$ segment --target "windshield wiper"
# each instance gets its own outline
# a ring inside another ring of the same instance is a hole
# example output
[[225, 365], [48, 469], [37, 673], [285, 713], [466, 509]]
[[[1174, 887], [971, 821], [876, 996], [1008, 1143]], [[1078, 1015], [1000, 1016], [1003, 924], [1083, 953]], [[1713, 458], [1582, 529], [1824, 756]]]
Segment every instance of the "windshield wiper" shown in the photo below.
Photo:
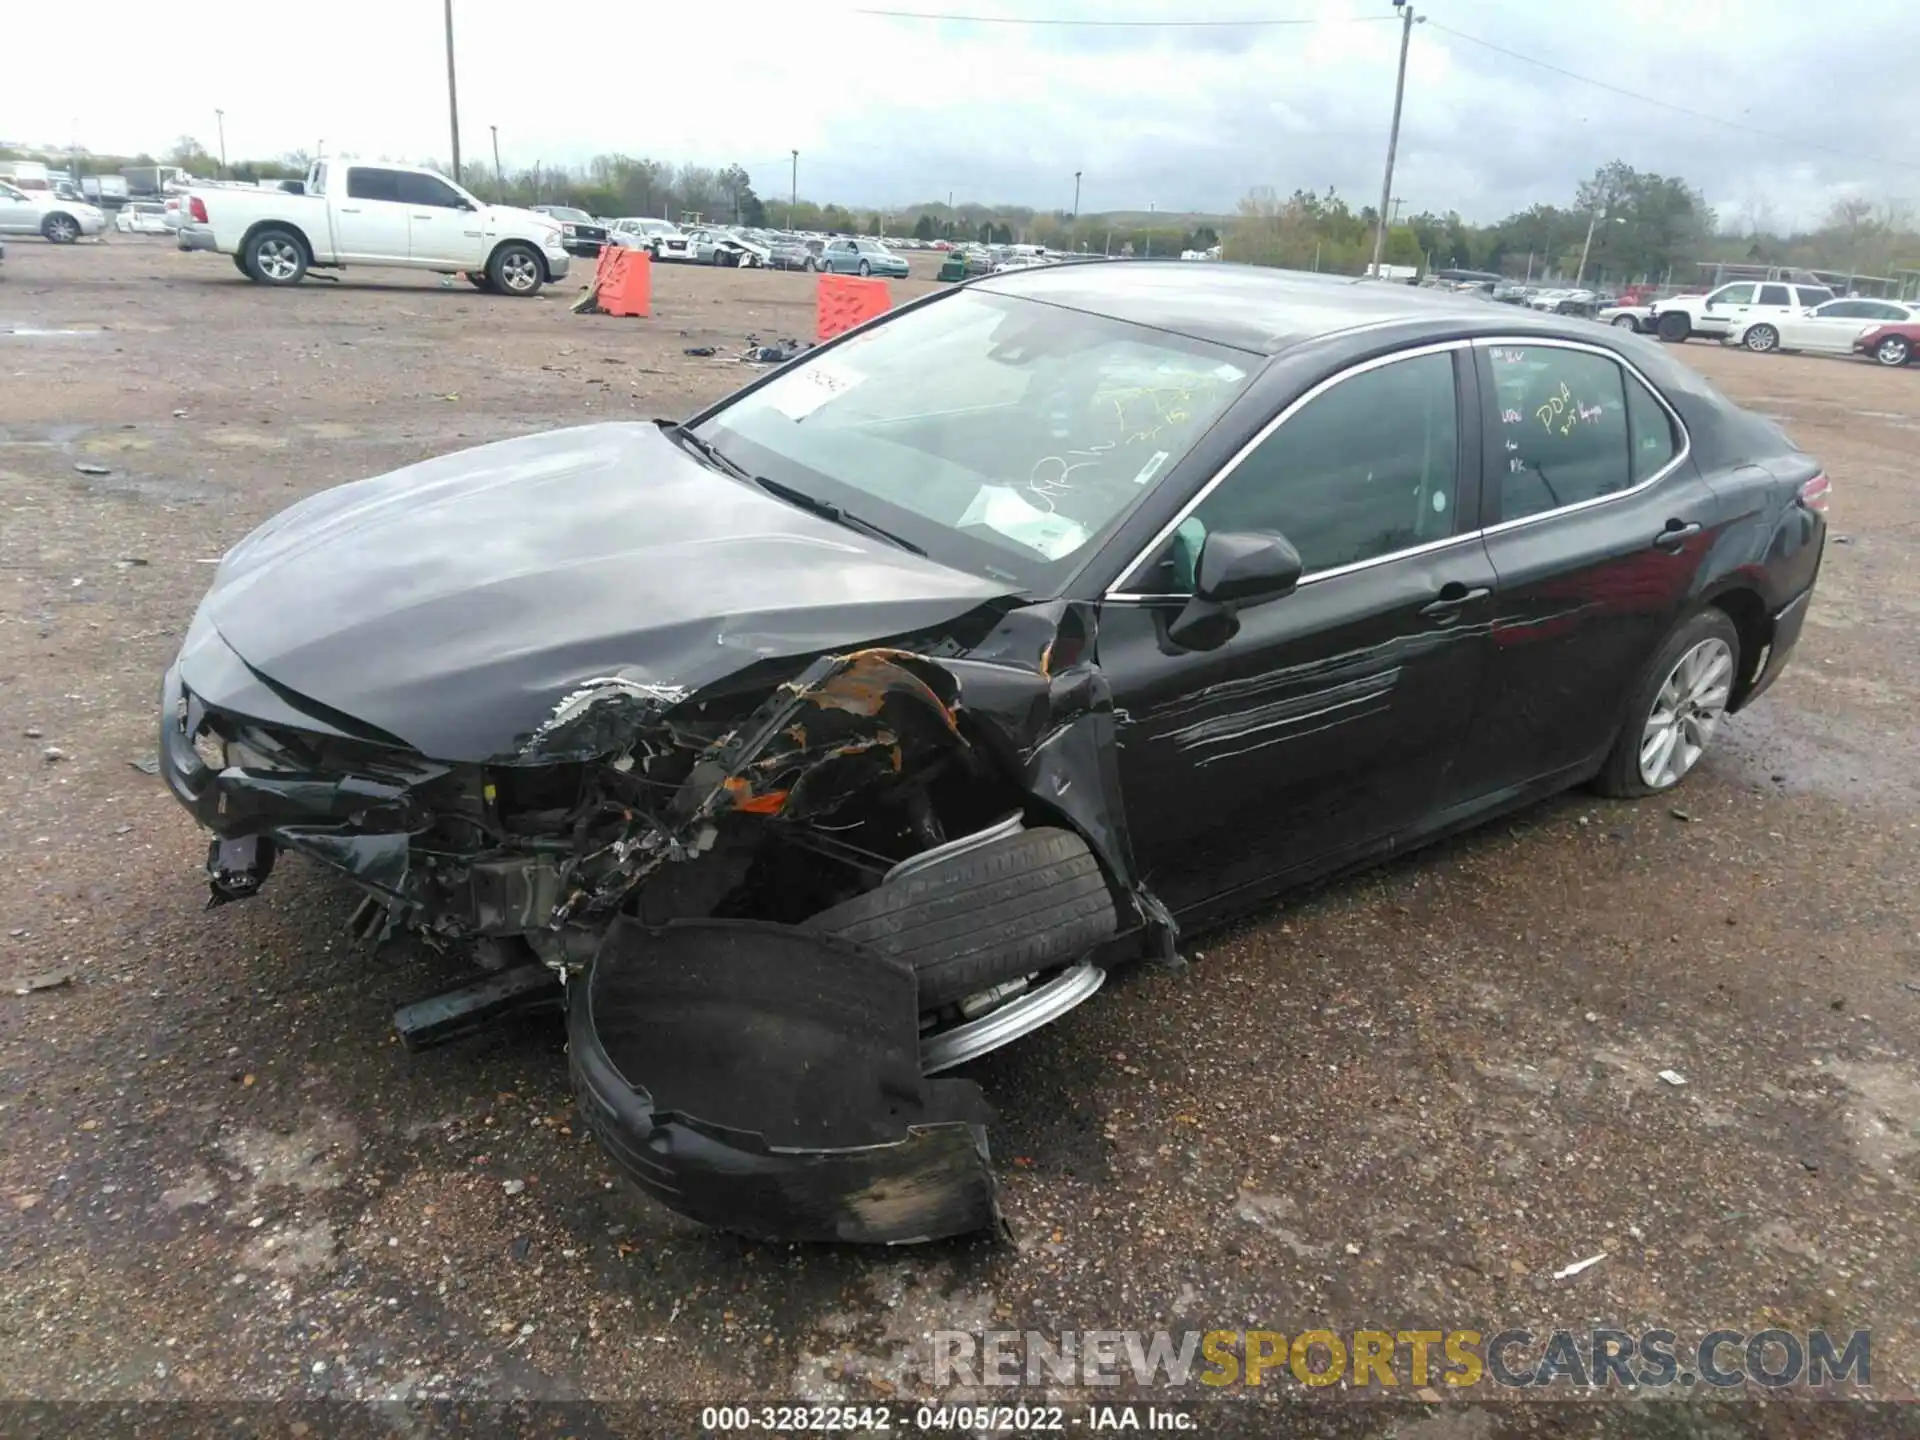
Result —
[[675, 424], [667, 428], [670, 435], [681, 444], [692, 450], [713, 466], [740, 478], [747, 479], [753, 478], [746, 469], [720, 452], [713, 444], [696, 434], [684, 424]]
[[770, 493], [808, 512], [890, 543], [917, 555], [925, 556], [927, 552], [917, 544], [831, 502], [762, 476], [752, 476], [753, 482]]

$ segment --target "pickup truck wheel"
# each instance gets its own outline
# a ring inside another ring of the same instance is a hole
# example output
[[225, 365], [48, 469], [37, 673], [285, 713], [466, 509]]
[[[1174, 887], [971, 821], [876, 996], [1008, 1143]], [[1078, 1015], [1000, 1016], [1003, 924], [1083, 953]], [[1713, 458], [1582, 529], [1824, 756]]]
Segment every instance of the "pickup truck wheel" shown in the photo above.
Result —
[[1670, 343], [1683, 343], [1691, 333], [1690, 319], [1685, 313], [1673, 312], [1659, 316], [1657, 324], [1657, 334], [1660, 340]]
[[1000, 983], [1081, 959], [1117, 931], [1113, 900], [1097, 861], [1079, 835], [1059, 828], [1017, 831], [926, 860], [922, 866], [812, 917], [802, 928], [847, 939], [914, 967], [922, 1011], [953, 1003]]
[[248, 277], [259, 283], [281, 286], [296, 284], [304, 277], [308, 264], [303, 243], [293, 232], [279, 228], [265, 228], [255, 233], [244, 245], [242, 253]]
[[236, 253], [232, 258], [235, 268], [244, 276], [251, 278], [245, 255]]
[[52, 244], [70, 244], [75, 242], [80, 234], [80, 226], [74, 218], [63, 213], [56, 212], [47, 216], [42, 225], [42, 235]]
[[488, 265], [487, 276], [494, 289], [511, 296], [524, 297], [536, 294], [545, 282], [544, 266], [540, 256], [531, 246], [516, 241], [500, 247]]
[[478, 290], [490, 293], [494, 292], [495, 288], [491, 279], [488, 275], [481, 273], [467, 272], [466, 277], [470, 284]]

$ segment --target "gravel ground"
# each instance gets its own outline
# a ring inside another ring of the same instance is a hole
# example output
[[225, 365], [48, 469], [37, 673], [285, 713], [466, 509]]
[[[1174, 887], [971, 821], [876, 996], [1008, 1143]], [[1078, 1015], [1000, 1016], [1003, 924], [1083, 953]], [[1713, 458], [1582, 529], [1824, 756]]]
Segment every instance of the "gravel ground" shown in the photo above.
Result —
[[[1796, 662], [1677, 798], [1629, 805], [1574, 794], [1195, 943], [1187, 971], [1135, 968], [1054, 1029], [974, 1067], [1002, 1116], [996, 1151], [1017, 1244], [970, 1241], [896, 1253], [764, 1246], [707, 1232], [621, 1190], [572, 1116], [558, 1025], [534, 1018], [416, 1057], [392, 1039], [391, 1009], [464, 977], [453, 964], [402, 947], [369, 959], [341, 933], [355, 897], [306, 865], [286, 864], [259, 900], [204, 913], [203, 838], [150, 775], [157, 685], [218, 554], [299, 495], [461, 446], [575, 421], [684, 413], [744, 379], [741, 365], [682, 353], [810, 332], [811, 276], [672, 268], [657, 273], [652, 320], [572, 316], [580, 276], [527, 303], [400, 276], [264, 292], [217, 259], [120, 238], [74, 248], [10, 245], [0, 289], [0, 925], [7, 933], [0, 991], [0, 1396], [52, 1399], [585, 1398], [638, 1402], [895, 1398], [928, 1393], [918, 1364], [933, 1329], [1476, 1328], [1873, 1329], [1873, 1392], [1909, 1398], [1920, 1378], [1920, 1053], [1920, 748], [1912, 718], [1919, 696], [1920, 534], [1911, 492], [1920, 374], [1691, 345], [1686, 357], [1741, 402], [1774, 415], [1830, 466], [1836, 535]], [[1397, 1418], [1401, 1434], [1480, 1435], [1468, 1415]], [[1554, 1272], [1603, 1251], [1607, 1259], [1563, 1281]]]

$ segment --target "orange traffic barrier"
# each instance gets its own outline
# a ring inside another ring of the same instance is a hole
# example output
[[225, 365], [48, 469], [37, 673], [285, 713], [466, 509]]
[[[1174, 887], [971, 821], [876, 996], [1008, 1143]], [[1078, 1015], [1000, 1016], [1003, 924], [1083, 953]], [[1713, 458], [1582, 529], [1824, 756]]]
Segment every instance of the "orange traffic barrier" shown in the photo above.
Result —
[[650, 315], [651, 257], [646, 251], [619, 245], [608, 244], [601, 251], [595, 277], [596, 305], [601, 312], [613, 316], [646, 316]]
[[823, 342], [889, 310], [891, 301], [888, 285], [884, 280], [822, 273], [818, 280], [816, 341]]

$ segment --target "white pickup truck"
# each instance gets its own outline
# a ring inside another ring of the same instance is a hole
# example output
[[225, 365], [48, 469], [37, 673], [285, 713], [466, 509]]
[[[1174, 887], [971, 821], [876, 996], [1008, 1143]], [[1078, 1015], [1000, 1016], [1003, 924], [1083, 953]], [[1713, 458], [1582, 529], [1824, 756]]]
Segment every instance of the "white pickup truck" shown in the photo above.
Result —
[[486, 204], [429, 169], [320, 160], [311, 167], [301, 195], [286, 189], [226, 187], [195, 189], [187, 199], [188, 220], [179, 231], [180, 250], [226, 253], [249, 279], [268, 285], [293, 285], [315, 268], [399, 267], [466, 276], [478, 289], [526, 297], [569, 273], [559, 223], [528, 210]]

